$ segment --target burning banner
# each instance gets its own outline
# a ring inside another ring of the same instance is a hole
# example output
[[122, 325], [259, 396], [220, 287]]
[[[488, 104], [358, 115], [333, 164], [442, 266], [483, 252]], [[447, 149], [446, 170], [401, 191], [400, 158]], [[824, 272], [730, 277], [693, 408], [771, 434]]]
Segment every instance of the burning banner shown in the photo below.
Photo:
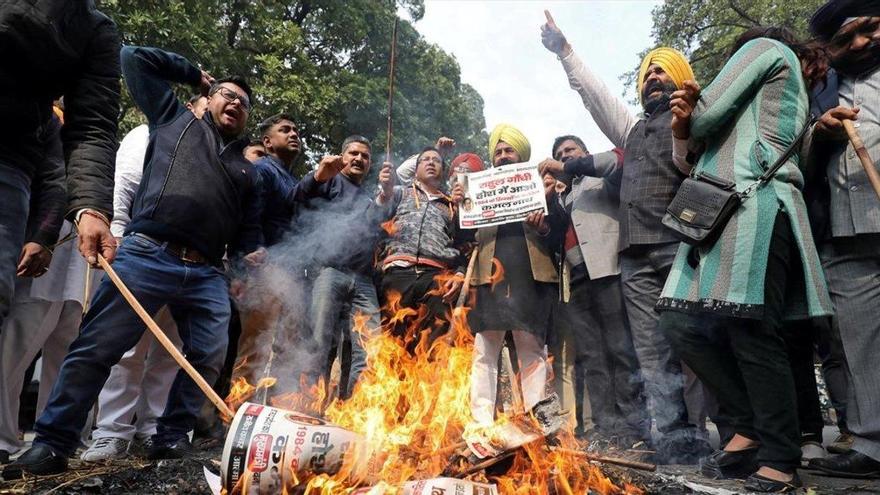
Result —
[[546, 214], [548, 210], [542, 180], [535, 164], [519, 163], [491, 168], [483, 171], [466, 174], [459, 174], [458, 179], [463, 188], [465, 198], [462, 203], [459, 213], [460, 225], [462, 229], [472, 229], [522, 221], [531, 213], [540, 210]]

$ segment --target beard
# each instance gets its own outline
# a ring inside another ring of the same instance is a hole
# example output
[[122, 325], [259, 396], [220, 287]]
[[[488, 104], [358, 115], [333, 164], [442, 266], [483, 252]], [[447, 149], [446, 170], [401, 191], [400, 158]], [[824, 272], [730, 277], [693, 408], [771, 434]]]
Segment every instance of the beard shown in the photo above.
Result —
[[869, 72], [880, 66], [880, 43], [873, 41], [868, 46], [861, 50], [855, 52], [847, 50], [837, 56], [832, 58], [831, 65], [834, 69], [849, 76], [859, 76]]
[[511, 158], [500, 158], [494, 165], [495, 167], [500, 166], [507, 165], [515, 163]]
[[[662, 111], [667, 108], [671, 99], [671, 95], [677, 90], [677, 86], [673, 83], [664, 83], [654, 80], [645, 84], [642, 92], [643, 108], [647, 114], [651, 114], [657, 111]], [[662, 90], [658, 95], [648, 96], [653, 92], [658, 89]]]

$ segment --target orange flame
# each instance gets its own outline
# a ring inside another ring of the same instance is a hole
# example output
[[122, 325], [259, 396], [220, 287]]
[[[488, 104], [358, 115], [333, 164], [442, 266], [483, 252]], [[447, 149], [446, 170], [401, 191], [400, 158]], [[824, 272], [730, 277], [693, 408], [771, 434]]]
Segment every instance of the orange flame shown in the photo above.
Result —
[[[405, 481], [439, 477], [449, 465], [451, 454], [463, 452], [462, 440], [464, 432], [473, 426], [470, 408], [471, 373], [473, 337], [467, 323], [468, 307], [452, 308], [446, 316], [450, 329], [444, 337], [428, 342], [424, 319], [425, 309], [402, 307], [400, 294], [389, 294], [384, 314], [388, 315], [381, 334], [371, 337], [366, 315], [358, 315], [354, 320], [355, 330], [364, 338], [368, 364], [348, 400], [331, 400], [332, 395], [322, 383], [303, 394], [286, 394], [272, 400], [273, 406], [320, 414], [333, 423], [360, 434], [365, 440], [364, 448], [354, 450], [345, 459], [341, 470], [337, 474], [309, 476], [299, 488], [307, 495], [351, 494], [358, 487], [376, 486], [375, 493], [399, 493]], [[643, 493], [639, 488], [629, 485], [618, 487], [602, 474], [597, 466], [572, 453], [580, 449], [569, 426], [556, 436], [555, 442], [561, 449], [551, 448], [542, 438], [527, 445], [516, 454], [511, 467], [506, 474], [487, 480], [482, 471], [466, 477], [475, 481], [496, 482], [500, 493], [520, 495], [540, 493], [579, 494], [593, 492], [605, 495], [634, 495]], [[408, 325], [405, 339], [391, 333], [391, 329], [402, 321]], [[237, 382], [232, 387], [239, 398], [251, 392], [245, 383]], [[503, 267], [495, 260], [496, 270], [492, 278], [495, 283], [503, 278]], [[406, 346], [408, 339], [416, 339], [418, 345]], [[495, 425], [502, 424], [509, 419], [502, 416]], [[294, 487], [290, 484], [284, 490], [288, 494]], [[292, 476], [291, 483], [301, 482]]]

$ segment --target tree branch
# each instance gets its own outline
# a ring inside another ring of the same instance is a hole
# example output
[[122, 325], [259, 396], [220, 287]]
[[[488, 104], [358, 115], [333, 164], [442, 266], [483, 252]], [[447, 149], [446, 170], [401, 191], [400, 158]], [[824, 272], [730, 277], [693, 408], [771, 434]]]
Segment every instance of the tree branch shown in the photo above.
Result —
[[749, 15], [744, 9], [737, 5], [735, 0], [729, 0], [728, 3], [731, 9], [744, 19], [751, 23], [749, 27], [760, 26], [761, 24], [760, 20], [755, 19]]

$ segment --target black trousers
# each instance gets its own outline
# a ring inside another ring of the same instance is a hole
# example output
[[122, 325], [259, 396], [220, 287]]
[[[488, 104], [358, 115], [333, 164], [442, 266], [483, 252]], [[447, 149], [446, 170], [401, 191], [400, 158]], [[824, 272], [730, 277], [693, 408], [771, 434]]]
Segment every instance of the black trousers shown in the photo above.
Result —
[[571, 296], [566, 310], [577, 345], [578, 364], [589, 395], [593, 421], [600, 433], [630, 438], [634, 441], [650, 439], [650, 418], [639, 373], [639, 365], [624, 307], [620, 276], [574, 282], [571, 286]]
[[[416, 310], [417, 314], [407, 318], [403, 321], [396, 324], [392, 330], [395, 335], [404, 339], [408, 350], [412, 353], [422, 338], [421, 332], [428, 331], [427, 340], [428, 347], [435, 340], [447, 332], [449, 325], [445, 314], [451, 310], [451, 306], [443, 302], [442, 296], [439, 292], [439, 285], [435, 278], [443, 272], [438, 268], [418, 266], [404, 268], [392, 267], [385, 271], [382, 277], [379, 296], [382, 303], [382, 307], [387, 309], [389, 293], [395, 292], [401, 295], [400, 306]], [[418, 328], [420, 334], [407, 335], [407, 328]], [[384, 320], [394, 315], [383, 315]], [[438, 294], [428, 294], [432, 291], [438, 292]]]
[[822, 443], [822, 433], [824, 426], [824, 421], [822, 417], [814, 364], [815, 344], [819, 331], [812, 320], [789, 322], [783, 325], [782, 333], [791, 365], [797, 400], [798, 421], [801, 435], [801, 443], [808, 441]]
[[778, 214], [774, 225], [765, 280], [764, 315], [762, 319], [739, 318], [709, 313], [686, 313], [666, 310], [661, 317], [660, 325], [681, 357], [713, 392], [738, 434], [760, 442], [758, 457], [760, 465], [791, 473], [799, 466], [801, 454], [795, 385], [782, 328], [782, 313], [790, 268], [799, 269], [799, 256], [789, 221], [784, 214]]

